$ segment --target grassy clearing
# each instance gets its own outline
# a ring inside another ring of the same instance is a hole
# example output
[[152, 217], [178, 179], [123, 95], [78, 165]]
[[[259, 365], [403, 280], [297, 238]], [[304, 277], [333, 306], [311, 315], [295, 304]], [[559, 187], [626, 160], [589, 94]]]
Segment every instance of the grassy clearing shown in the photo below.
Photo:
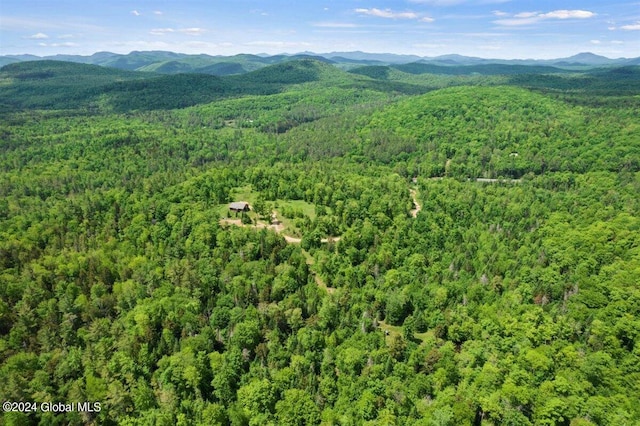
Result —
[[[391, 342], [396, 336], [402, 336], [403, 332], [402, 326], [396, 326], [388, 324], [384, 321], [378, 321], [379, 327], [386, 335], [387, 343]], [[414, 338], [418, 340], [422, 343], [424, 343], [428, 340], [432, 340], [434, 336], [432, 331], [428, 331], [423, 333], [414, 333]]]
[[[279, 199], [274, 201], [267, 201], [280, 224], [276, 228], [277, 232], [284, 234], [289, 242], [300, 242], [299, 240], [303, 235], [302, 231], [299, 227], [299, 221], [313, 220], [317, 217], [315, 204], [307, 202], [303, 200], [289, 200]], [[255, 202], [258, 200], [259, 192], [252, 189], [251, 185], [246, 185], [232, 189], [231, 196], [232, 201], [244, 201], [249, 203], [252, 210], [244, 214], [252, 223], [261, 226], [272, 224], [272, 217], [259, 217], [257, 213], [253, 210]], [[230, 212], [228, 208], [228, 203], [216, 205], [214, 208], [221, 219], [240, 219], [243, 215]], [[322, 241], [326, 243], [329, 237], [334, 241], [338, 241], [341, 237], [329, 236], [325, 236]], [[325, 207], [329, 214], [332, 209]], [[288, 217], [284, 216], [286, 213]]]
[[295, 223], [297, 219], [283, 216], [283, 211], [298, 211], [312, 220], [314, 220], [316, 216], [315, 211], [315, 205], [301, 200], [277, 200], [273, 203], [274, 209], [277, 213], [277, 218], [283, 225], [289, 235], [300, 237], [302, 236], [301, 230], [297, 227]]
[[[281, 199], [274, 201], [267, 201], [276, 212], [277, 219], [281, 222], [284, 234], [294, 237], [301, 238], [302, 233], [295, 223], [297, 219], [283, 216], [283, 211], [294, 212], [299, 212], [313, 221], [316, 216], [315, 205], [302, 200], [286, 200]], [[232, 201], [245, 201], [249, 203], [252, 209], [260, 193], [254, 190], [250, 184], [245, 186], [237, 187], [232, 190], [231, 197]], [[228, 204], [221, 204], [214, 207], [218, 213], [220, 218], [227, 218], [236, 219], [236, 213], [230, 213], [228, 209]], [[270, 222], [270, 218], [259, 218], [255, 211], [252, 210], [245, 214], [255, 223], [257, 219], [263, 222]], [[238, 213], [237, 218], [242, 217]]]
[[312, 220], [314, 220], [316, 216], [315, 205], [307, 202], [303, 200], [276, 200], [278, 207], [287, 207], [291, 209], [296, 210], [302, 211], [303, 214], [307, 216]]

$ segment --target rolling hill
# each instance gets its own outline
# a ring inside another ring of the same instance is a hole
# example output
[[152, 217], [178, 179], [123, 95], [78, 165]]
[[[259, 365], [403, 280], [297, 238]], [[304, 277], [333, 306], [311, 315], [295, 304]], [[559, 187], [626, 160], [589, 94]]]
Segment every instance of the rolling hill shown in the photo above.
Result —
[[87, 106], [88, 102], [96, 99], [101, 94], [102, 88], [110, 84], [143, 79], [148, 77], [147, 75], [94, 65], [55, 61], [30, 61], [10, 64], [0, 69], [0, 105], [9, 106], [14, 109], [35, 108], [58, 109], [75, 109], [82, 106]]
[[397, 147], [410, 146], [418, 154], [431, 159], [431, 176], [440, 176], [449, 173], [474, 177], [504, 177], [519, 178], [528, 173], [540, 174], [546, 172], [600, 170], [617, 171], [636, 163], [640, 156], [638, 136], [633, 136], [635, 124], [631, 117], [609, 116], [602, 111], [578, 110], [561, 101], [522, 88], [500, 87], [462, 87], [448, 88], [400, 101], [372, 115], [362, 135], [365, 144], [364, 151], [369, 152], [371, 157], [389, 162], [405, 157], [404, 150]]
[[[302, 84], [311, 84], [317, 87], [334, 87], [368, 89], [383, 92], [408, 93], [423, 93], [429, 89], [413, 84], [380, 81], [342, 71], [326, 61], [318, 61], [314, 59], [298, 59], [266, 66], [254, 71], [240, 75], [217, 76], [204, 74], [188, 73], [164, 75], [155, 73], [126, 71], [93, 65], [54, 61], [33, 61], [10, 64], [0, 69], [0, 98], [7, 108], [18, 109], [75, 109], [91, 107], [106, 110], [124, 111], [181, 108], [225, 98], [249, 95], [265, 95], [278, 93]], [[181, 66], [174, 61], [163, 66]]]
[[[63, 109], [94, 108], [120, 111], [181, 108], [225, 98], [246, 95], [262, 95], [279, 93], [301, 84], [323, 87], [360, 88], [387, 93], [418, 94], [442, 87], [465, 84], [505, 84], [542, 89], [582, 90], [587, 88], [605, 93], [619, 91], [632, 92], [640, 89], [637, 66], [599, 69], [570, 73], [558, 68], [545, 66], [495, 65], [444, 66], [420, 63], [386, 66], [365, 66], [346, 72], [335, 66], [334, 62], [324, 59], [308, 58], [283, 61], [280, 57], [275, 64], [262, 66], [252, 72], [244, 72], [243, 66], [236, 63], [220, 63], [208, 67], [209, 71], [225, 75], [217, 76], [190, 72], [190, 68], [181, 61], [171, 61], [147, 66], [147, 72], [126, 71], [109, 67], [60, 61], [26, 61], [10, 64], [0, 69], [0, 103], [7, 109], [43, 108], [48, 109]], [[245, 55], [245, 59], [264, 60], [258, 56]], [[109, 55], [96, 55], [109, 60]]]

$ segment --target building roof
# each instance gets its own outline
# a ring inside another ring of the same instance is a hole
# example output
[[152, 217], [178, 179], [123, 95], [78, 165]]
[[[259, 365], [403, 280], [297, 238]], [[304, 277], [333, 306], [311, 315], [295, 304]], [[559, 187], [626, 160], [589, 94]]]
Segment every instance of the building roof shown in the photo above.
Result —
[[249, 203], [242, 201], [238, 202], [233, 202], [229, 204], [229, 209], [234, 210], [244, 210], [249, 209]]

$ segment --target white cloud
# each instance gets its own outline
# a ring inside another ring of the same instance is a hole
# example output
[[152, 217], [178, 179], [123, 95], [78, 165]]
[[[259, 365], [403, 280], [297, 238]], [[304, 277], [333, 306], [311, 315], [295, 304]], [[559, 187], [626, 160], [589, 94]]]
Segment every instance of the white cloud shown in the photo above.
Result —
[[181, 29], [167, 28], [156, 28], [149, 31], [149, 34], [157, 36], [163, 36], [168, 34], [177, 33], [181, 33], [186, 34], [192, 36], [199, 36], [206, 32], [207, 30], [200, 28], [185, 28]]
[[515, 14], [514, 17], [519, 19], [521, 18], [526, 19], [535, 17], [540, 15], [540, 12], [520, 12], [522, 13]]
[[[556, 10], [545, 13], [535, 12], [523, 12], [515, 14], [512, 18], [500, 19], [493, 21], [493, 23], [503, 26], [521, 26], [534, 24], [540, 21], [557, 19], [561, 20], [570, 19], [587, 19], [596, 16], [594, 12], [582, 10]], [[507, 15], [499, 15], [503, 17]]]
[[196, 28], [198, 27], [194, 28], [190, 28], [180, 29], [179, 31], [188, 35], [193, 36], [199, 36], [206, 32], [206, 30], [201, 28]]
[[375, 8], [367, 9], [363, 8], [355, 9], [355, 12], [361, 14], [383, 18], [396, 19], [417, 19], [418, 15], [413, 12], [395, 12], [389, 9], [382, 10]]
[[132, 10], [131, 13], [132, 15], [136, 16], [140, 16], [141, 14], [140, 12], [136, 10]]
[[640, 29], [640, 21], [637, 21], [636, 23], [628, 25], [624, 25], [620, 27], [620, 29], [630, 31], [639, 31]]
[[512, 19], [499, 19], [492, 22], [498, 25], [510, 27], [515, 26], [521, 26], [530, 25], [540, 21], [540, 19], [536, 18], [530, 18], [526, 19], [518, 18]]
[[40, 32], [27, 37], [30, 39], [39, 40], [44, 39], [48, 39], [49, 37], [48, 35]]
[[39, 43], [38, 45], [42, 47], [75, 47], [80, 46], [76, 43], [70, 42], [66, 42], [62, 43]]
[[365, 8], [358, 8], [353, 11], [359, 14], [369, 16], [388, 19], [401, 19], [418, 20], [421, 22], [425, 22], [427, 23], [434, 22], [434, 19], [428, 16], [421, 15], [411, 11], [399, 12], [393, 11], [390, 9], [384, 9], [384, 10], [376, 8], [367, 9]]
[[152, 29], [149, 33], [152, 35], [161, 36], [166, 35], [166, 34], [175, 32], [176, 31], [172, 28], [158, 28], [156, 29]]
[[163, 15], [163, 12], [161, 11], [154, 11], [153, 13], [156, 15], [161, 16], [159, 15]]
[[492, 15], [499, 17], [505, 17], [509, 15], [507, 12], [504, 12], [499, 10], [495, 10], [491, 12], [494, 14]]
[[543, 14], [539, 15], [544, 19], [550, 18], [555, 19], [587, 19], [595, 16], [596, 14], [590, 11], [580, 10], [558, 10], [550, 12]]
[[590, 42], [591, 44], [604, 46], [607, 45], [622, 45], [625, 43], [622, 41], [618, 40], [614, 40], [608, 41], [606, 40], [604, 41], [596, 39], [592, 39], [594, 40], [590, 40]]
[[156, 28], [149, 30], [149, 34], [156, 36], [163, 36], [169, 34], [177, 33], [181, 33], [192, 36], [199, 36], [205, 33], [207, 30], [200, 28], [185, 28], [181, 29], [167, 28]]

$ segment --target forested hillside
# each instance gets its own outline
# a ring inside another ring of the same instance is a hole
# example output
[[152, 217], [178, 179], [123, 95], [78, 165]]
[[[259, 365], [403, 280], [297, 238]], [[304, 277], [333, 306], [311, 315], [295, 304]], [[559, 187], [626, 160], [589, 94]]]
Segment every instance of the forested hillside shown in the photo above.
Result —
[[[542, 69], [524, 75], [489, 66], [485, 75], [435, 74], [398, 67], [368, 67], [346, 72], [324, 62], [305, 59], [271, 65], [239, 76], [135, 73], [88, 65], [46, 61], [11, 64], [0, 70], [0, 380], [0, 401], [38, 403], [100, 402], [100, 411], [3, 412], [2, 425], [68, 424], [78, 425], [632, 425], [640, 423], [640, 85], [638, 67], [571, 73]], [[238, 214], [227, 209], [231, 201], [249, 201], [252, 211]]]

